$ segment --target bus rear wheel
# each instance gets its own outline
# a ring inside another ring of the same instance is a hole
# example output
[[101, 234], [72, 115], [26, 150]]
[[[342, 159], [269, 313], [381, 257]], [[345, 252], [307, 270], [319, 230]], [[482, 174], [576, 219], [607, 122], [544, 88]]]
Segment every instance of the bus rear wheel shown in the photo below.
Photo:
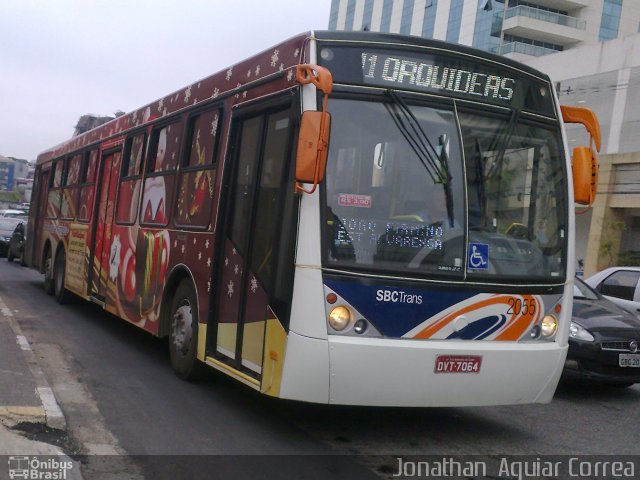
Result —
[[69, 299], [69, 294], [65, 287], [65, 270], [66, 256], [64, 250], [61, 250], [56, 256], [53, 271], [54, 291], [55, 297], [58, 303], [63, 304], [67, 303]]
[[44, 277], [44, 289], [47, 294], [52, 295], [54, 294], [54, 289], [53, 268], [51, 255], [51, 251], [47, 250], [45, 254], [43, 263]]
[[182, 280], [175, 292], [171, 303], [169, 323], [170, 321], [169, 344], [171, 365], [177, 376], [186, 380], [192, 380], [198, 377], [199, 367], [197, 356], [198, 332], [198, 316], [196, 296], [193, 286], [189, 280]]

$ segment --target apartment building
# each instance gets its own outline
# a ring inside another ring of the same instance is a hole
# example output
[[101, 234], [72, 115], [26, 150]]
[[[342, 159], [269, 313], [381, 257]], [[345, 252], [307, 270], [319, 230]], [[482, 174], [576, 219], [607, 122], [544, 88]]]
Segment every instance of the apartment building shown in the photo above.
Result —
[[329, 30], [365, 30], [415, 35], [458, 43], [501, 54], [521, 61], [526, 59], [625, 36], [640, 31], [640, 0], [390, 0], [332, 0], [329, 23]]

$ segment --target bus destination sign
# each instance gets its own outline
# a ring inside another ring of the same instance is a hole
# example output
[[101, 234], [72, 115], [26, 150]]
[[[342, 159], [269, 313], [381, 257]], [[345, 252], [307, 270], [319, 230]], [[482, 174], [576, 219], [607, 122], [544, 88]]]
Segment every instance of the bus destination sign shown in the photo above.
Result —
[[513, 78], [495, 73], [488, 73], [455, 67], [449, 64], [438, 63], [432, 56], [429, 61], [395, 55], [362, 52], [361, 56], [363, 77], [364, 83], [387, 86], [397, 88], [424, 90], [430, 92], [438, 92], [503, 103], [509, 105], [514, 95], [518, 83]]

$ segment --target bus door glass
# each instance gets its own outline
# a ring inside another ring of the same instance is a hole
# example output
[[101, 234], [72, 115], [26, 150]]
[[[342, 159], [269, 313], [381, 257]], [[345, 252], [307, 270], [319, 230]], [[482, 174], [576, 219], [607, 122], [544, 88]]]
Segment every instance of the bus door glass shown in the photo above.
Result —
[[224, 241], [218, 285], [216, 352], [226, 356], [235, 363], [260, 375], [262, 370], [263, 347], [266, 321], [277, 318], [282, 322], [288, 321], [293, 259], [293, 232], [296, 217], [293, 213], [295, 199], [290, 165], [291, 129], [290, 109], [237, 120], [234, 126], [235, 150], [224, 233]]
[[99, 187], [98, 186], [97, 214], [94, 220], [93, 230], [94, 234], [93, 247], [91, 257], [91, 294], [102, 300], [106, 299], [107, 289], [107, 283], [109, 276], [111, 233], [114, 211], [115, 195], [118, 178], [121, 153], [117, 152], [103, 156]]

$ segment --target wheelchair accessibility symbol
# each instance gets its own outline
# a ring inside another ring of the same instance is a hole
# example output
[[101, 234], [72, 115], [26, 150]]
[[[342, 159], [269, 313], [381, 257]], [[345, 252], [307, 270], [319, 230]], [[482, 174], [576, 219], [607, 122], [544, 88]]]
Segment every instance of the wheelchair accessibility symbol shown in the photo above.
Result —
[[470, 269], [488, 269], [489, 249], [488, 244], [474, 243], [470, 243], [469, 246], [468, 259], [468, 263], [467, 267]]

